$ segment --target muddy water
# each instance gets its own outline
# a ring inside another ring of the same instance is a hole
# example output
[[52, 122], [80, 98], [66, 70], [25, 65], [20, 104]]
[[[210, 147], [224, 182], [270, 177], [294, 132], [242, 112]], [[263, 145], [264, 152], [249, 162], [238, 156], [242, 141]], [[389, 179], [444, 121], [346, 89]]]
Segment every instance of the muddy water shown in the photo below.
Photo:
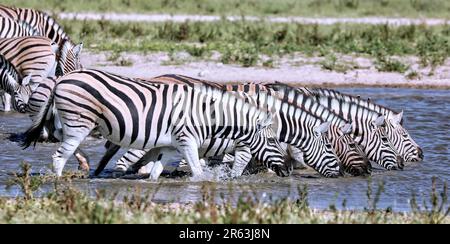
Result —
[[[384, 181], [384, 191], [378, 204], [380, 208], [392, 207], [396, 210], [409, 211], [409, 200], [412, 192], [425, 197], [430, 193], [432, 177], [436, 176], [440, 185], [443, 181], [450, 182], [450, 153], [448, 144], [450, 143], [450, 91], [445, 90], [387, 89], [375, 88], [347, 88], [339, 90], [349, 93], [369, 97], [381, 104], [400, 110], [404, 110], [406, 127], [417, 142], [424, 149], [425, 159], [422, 163], [409, 163], [403, 171], [386, 171], [379, 168], [374, 170], [371, 183], [374, 188]], [[318, 208], [325, 208], [334, 203], [339, 207], [345, 198], [347, 208], [356, 209], [364, 208], [367, 204], [366, 192], [369, 179], [362, 177], [346, 177], [335, 179], [327, 179], [320, 177], [313, 171], [298, 171], [291, 177], [286, 179], [267, 174], [247, 176], [232, 182], [216, 182], [217, 194], [232, 199], [242, 192], [251, 190], [252, 194], [265, 201], [288, 197], [296, 199], [298, 186], [307, 185], [309, 193], [309, 201], [312, 206]], [[15, 196], [20, 194], [16, 187], [6, 188], [8, 173], [16, 171], [21, 161], [26, 161], [32, 164], [35, 172], [47, 173], [51, 159], [51, 154], [56, 150], [57, 144], [39, 144], [35, 150], [21, 150], [17, 143], [6, 139], [9, 134], [24, 131], [29, 124], [29, 120], [26, 116], [14, 113], [2, 113], [0, 119], [0, 196]], [[202, 199], [201, 190], [204, 185], [211, 185], [211, 182], [191, 182], [187, 179], [163, 179], [157, 183], [143, 180], [133, 180], [96, 178], [75, 181], [76, 186], [93, 194], [96, 190], [101, 189], [111, 192], [119, 192], [125, 194], [138, 185], [145, 191], [155, 192], [154, 200], [163, 202], [170, 201], [198, 201]], [[103, 145], [104, 141], [90, 138], [83, 143], [82, 148], [89, 154], [91, 162], [98, 162], [104, 150]], [[77, 162], [72, 158], [68, 163], [65, 170], [76, 170]], [[39, 193], [45, 193], [51, 186], [44, 186]]]

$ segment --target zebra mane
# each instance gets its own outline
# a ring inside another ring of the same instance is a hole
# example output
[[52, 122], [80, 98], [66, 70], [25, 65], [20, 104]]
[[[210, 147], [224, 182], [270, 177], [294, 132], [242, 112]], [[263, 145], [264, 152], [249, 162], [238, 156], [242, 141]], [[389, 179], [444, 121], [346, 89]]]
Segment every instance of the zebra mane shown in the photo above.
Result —
[[382, 111], [384, 110], [385, 111], [397, 114], [398, 112], [392, 109], [386, 107], [382, 105], [377, 104], [371, 101], [369, 100], [371, 99], [365, 100], [363, 99], [358, 96], [342, 93], [338, 91], [330, 89], [322, 88], [316, 88], [312, 89], [307, 89], [312, 93], [318, 93], [315, 91], [319, 91], [333, 97], [338, 98], [342, 100], [355, 103], [359, 103], [361, 105], [370, 109], [370, 107], [376, 108]]
[[[45, 21], [47, 25], [47, 26], [51, 26], [51, 28], [55, 34], [55, 35], [59, 37], [57, 40], [55, 40], [58, 44], [62, 45], [61, 41], [67, 40], [73, 44], [70, 39], [70, 38], [65, 32], [62, 26], [57, 23], [55, 19], [48, 14], [42, 11], [38, 10], [33, 10], [35, 11], [39, 14], [43, 16], [42, 17]], [[23, 10], [21, 11], [25, 11], [27, 10]]]
[[[305, 108], [304, 105], [296, 103], [296, 99], [300, 96], [304, 96], [304, 101], [308, 101], [308, 99], [311, 103], [315, 103], [315, 100], [311, 97], [298, 92], [295, 88], [289, 85], [282, 83], [276, 82], [278, 83], [272, 83], [264, 85], [269, 89], [271, 89], [275, 96], [281, 100], [283, 104], [296, 107], [298, 109], [302, 110], [302, 112], [308, 114], [308, 116], [312, 117], [322, 122], [326, 122], [327, 120]], [[333, 113], [328, 108], [324, 107], [324, 111], [329, 111], [327, 112]], [[279, 94], [277, 96], [277, 93], [279, 93], [283, 95], [283, 97], [279, 97]], [[293, 102], [291, 102], [289, 98], [291, 98]], [[342, 119], [344, 118], [340, 117], [338, 118]], [[320, 104], [317, 105], [321, 106]]]
[[26, 30], [26, 32], [32, 36], [41, 36], [41, 35], [40, 31], [36, 28], [35, 28], [27, 22], [22, 20], [16, 20], [15, 22], [20, 26]]

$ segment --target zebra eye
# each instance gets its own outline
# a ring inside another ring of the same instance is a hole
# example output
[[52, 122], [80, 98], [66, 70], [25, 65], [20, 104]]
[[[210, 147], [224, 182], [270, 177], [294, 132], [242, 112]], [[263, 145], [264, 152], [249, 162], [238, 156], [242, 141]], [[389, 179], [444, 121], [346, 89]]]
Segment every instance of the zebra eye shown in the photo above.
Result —
[[276, 140], [273, 138], [267, 138], [268, 142], [274, 144], [276, 143]]
[[385, 137], [381, 137], [382, 142], [384, 143], [388, 143], [388, 139]]
[[355, 143], [351, 143], [349, 144], [348, 144], [351, 149], [355, 149], [356, 148], [356, 144]]

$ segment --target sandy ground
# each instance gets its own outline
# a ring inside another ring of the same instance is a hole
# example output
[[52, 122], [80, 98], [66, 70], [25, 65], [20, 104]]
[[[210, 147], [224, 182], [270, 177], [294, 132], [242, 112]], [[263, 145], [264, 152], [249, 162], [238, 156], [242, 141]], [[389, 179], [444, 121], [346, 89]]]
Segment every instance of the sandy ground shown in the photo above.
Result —
[[[177, 65], [167, 53], [151, 53], [146, 55], [129, 53], [123, 54], [119, 60], [123, 59], [131, 62], [132, 66], [123, 66], [117, 65], [118, 61], [108, 61], [109, 53], [95, 53], [87, 51], [82, 54], [82, 62], [85, 68], [95, 68], [131, 77], [149, 78], [164, 74], [181, 74], [193, 77], [219, 82], [240, 82], [244, 81], [263, 82], [272, 82], [277, 81], [299, 85], [320, 86], [372, 86], [395, 87], [408, 87], [450, 89], [450, 59], [443, 65], [436, 68], [432, 71], [430, 67], [422, 67], [418, 64], [419, 60], [415, 57], [405, 57], [400, 60], [409, 64], [411, 68], [406, 73], [388, 72], [378, 72], [372, 59], [363, 57], [341, 56], [337, 58], [339, 62], [350, 64], [352, 68], [344, 72], [339, 72], [323, 69], [321, 63], [325, 59], [320, 57], [307, 57], [300, 55], [293, 55], [275, 60], [273, 69], [260, 66], [246, 68], [233, 64], [222, 64], [217, 59], [218, 53], [207, 60], [197, 60], [184, 52], [175, 54]], [[419, 74], [413, 79], [408, 78], [406, 74], [412, 70]]]
[[[245, 20], [252, 21], [256, 21], [263, 20], [271, 22], [284, 23], [291, 22], [309, 24], [315, 23], [323, 25], [330, 25], [338, 23], [372, 24], [406, 25], [418, 25], [422, 24], [429, 25], [441, 25], [450, 24], [450, 20], [433, 18], [418, 18], [420, 19], [404, 18], [376, 17], [346, 18], [312, 17], [266, 17], [244, 16]], [[159, 14], [143, 14], [131, 13], [127, 14], [121, 13], [91, 13], [87, 12], [75, 13], [65, 12], [67, 13], [59, 13], [58, 16], [61, 19], [94, 20], [128, 21], [135, 22], [158, 22], [171, 21], [175, 22], [196, 21], [208, 22], [221, 20], [222, 16], [206, 15], [181, 15]], [[242, 20], [243, 17], [239, 16], [227, 16], [226, 19], [233, 21]]]

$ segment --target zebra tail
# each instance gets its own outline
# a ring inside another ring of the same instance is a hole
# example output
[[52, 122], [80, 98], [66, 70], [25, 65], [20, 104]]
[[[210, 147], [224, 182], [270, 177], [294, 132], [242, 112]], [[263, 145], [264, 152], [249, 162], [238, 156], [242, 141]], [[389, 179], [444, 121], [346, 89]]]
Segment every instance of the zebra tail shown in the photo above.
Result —
[[24, 138], [22, 142], [21, 143], [21, 147], [24, 149], [28, 148], [32, 143], [34, 148], [36, 144], [40, 137], [42, 131], [46, 123], [47, 119], [47, 113], [52, 112], [51, 109], [53, 104], [54, 94], [52, 92], [48, 100], [42, 105], [38, 114], [36, 115], [32, 125], [31, 126], [24, 134]]

